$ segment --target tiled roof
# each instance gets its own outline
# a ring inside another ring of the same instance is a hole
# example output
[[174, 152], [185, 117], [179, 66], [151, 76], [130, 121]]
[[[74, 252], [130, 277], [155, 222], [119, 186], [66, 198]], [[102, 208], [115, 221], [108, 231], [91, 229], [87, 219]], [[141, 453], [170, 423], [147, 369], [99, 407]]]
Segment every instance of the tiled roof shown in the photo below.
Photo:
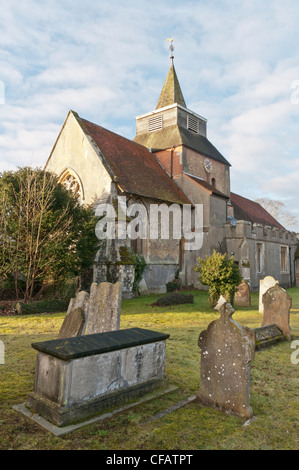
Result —
[[260, 204], [243, 197], [234, 193], [231, 193], [231, 203], [234, 209], [234, 215], [237, 220], [244, 220], [248, 221], [252, 223], [258, 223], [263, 225], [267, 225], [281, 229], [285, 228], [270, 214], [263, 208]]
[[189, 174], [184, 172], [184, 175], [186, 175], [190, 178], [200, 186], [215, 195], [221, 197], [228, 199], [230, 198], [215, 187], [209, 184], [209, 183], [202, 179], [193, 175]]
[[169, 176], [158, 161], [157, 157], [141, 145], [134, 142], [80, 117], [73, 112], [74, 115], [81, 126], [84, 132], [92, 138], [93, 142], [98, 148], [112, 176], [117, 178], [117, 182], [122, 190], [127, 193], [155, 199], [172, 203], [185, 204], [190, 204], [189, 200], [185, 194]]
[[134, 141], [139, 143], [144, 146], [156, 150], [162, 150], [182, 145], [191, 149], [203, 155], [214, 159], [226, 165], [231, 166], [229, 162], [225, 158], [217, 149], [206, 137], [188, 130], [179, 125], [175, 124], [153, 132], [136, 135]]

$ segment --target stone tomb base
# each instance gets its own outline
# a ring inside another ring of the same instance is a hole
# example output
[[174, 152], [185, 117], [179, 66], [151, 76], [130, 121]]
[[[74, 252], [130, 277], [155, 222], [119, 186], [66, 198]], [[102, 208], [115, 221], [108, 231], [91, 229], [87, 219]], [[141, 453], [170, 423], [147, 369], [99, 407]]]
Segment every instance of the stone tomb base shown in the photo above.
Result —
[[280, 328], [275, 324], [270, 324], [272, 325], [267, 325], [256, 328], [252, 330], [254, 334], [255, 338], [255, 349], [257, 350], [261, 349], [266, 348], [275, 344], [278, 342], [288, 340]]
[[164, 383], [165, 375], [166, 340], [170, 335], [137, 328], [128, 329], [77, 337], [60, 339], [32, 344], [32, 347], [38, 351], [36, 362], [36, 370], [34, 390], [28, 397], [26, 406], [34, 412], [58, 426], [63, 426], [80, 421], [107, 409], [114, 407], [152, 391]]

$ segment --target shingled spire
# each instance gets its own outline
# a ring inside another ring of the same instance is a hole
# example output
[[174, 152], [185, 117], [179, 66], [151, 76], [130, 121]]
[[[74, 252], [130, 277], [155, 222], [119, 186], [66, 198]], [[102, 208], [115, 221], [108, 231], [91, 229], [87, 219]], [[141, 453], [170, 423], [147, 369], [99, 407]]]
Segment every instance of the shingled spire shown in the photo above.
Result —
[[173, 54], [174, 47], [172, 43], [173, 39], [170, 39], [171, 43], [170, 49], [171, 53], [170, 60], [171, 58], [171, 65], [163, 87], [162, 89], [156, 109], [159, 109], [174, 104], [178, 104], [186, 108], [186, 105], [181, 89], [175, 69], [173, 62], [174, 57]]

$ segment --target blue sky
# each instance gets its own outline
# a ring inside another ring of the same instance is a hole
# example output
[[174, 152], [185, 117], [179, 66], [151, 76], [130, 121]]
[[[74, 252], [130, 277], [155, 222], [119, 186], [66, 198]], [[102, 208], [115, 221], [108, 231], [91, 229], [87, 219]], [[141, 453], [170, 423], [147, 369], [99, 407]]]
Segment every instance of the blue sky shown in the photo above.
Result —
[[133, 1], [73, 0], [45, 0], [41, 2], [33, 0], [1, 0], [0, 101], [0, 172], [25, 165], [44, 166], [69, 109], [76, 111], [79, 115], [113, 131], [130, 138], [135, 137], [135, 117], [155, 109], [170, 63], [167, 38], [174, 37], [176, 70], [188, 108], [208, 119], [208, 137], [231, 164], [231, 190], [251, 199], [266, 197], [282, 201], [289, 212], [297, 217], [298, 225], [290, 228], [299, 232], [299, 129], [299, 2], [292, 0], [237, 1], [233, 0], [213, 1], [138, 0]]

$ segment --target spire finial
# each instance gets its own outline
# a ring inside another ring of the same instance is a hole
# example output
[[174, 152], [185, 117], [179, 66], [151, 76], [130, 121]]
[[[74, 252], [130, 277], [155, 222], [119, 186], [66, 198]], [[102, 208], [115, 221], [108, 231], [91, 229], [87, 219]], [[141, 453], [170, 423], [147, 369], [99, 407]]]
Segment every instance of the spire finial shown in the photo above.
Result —
[[174, 49], [175, 49], [173, 44], [174, 38], [172, 37], [173, 38], [169, 38], [168, 37], [167, 42], [170, 42], [171, 43], [169, 49], [171, 53], [170, 58], [173, 65], [174, 54], [173, 56], [173, 53]]

